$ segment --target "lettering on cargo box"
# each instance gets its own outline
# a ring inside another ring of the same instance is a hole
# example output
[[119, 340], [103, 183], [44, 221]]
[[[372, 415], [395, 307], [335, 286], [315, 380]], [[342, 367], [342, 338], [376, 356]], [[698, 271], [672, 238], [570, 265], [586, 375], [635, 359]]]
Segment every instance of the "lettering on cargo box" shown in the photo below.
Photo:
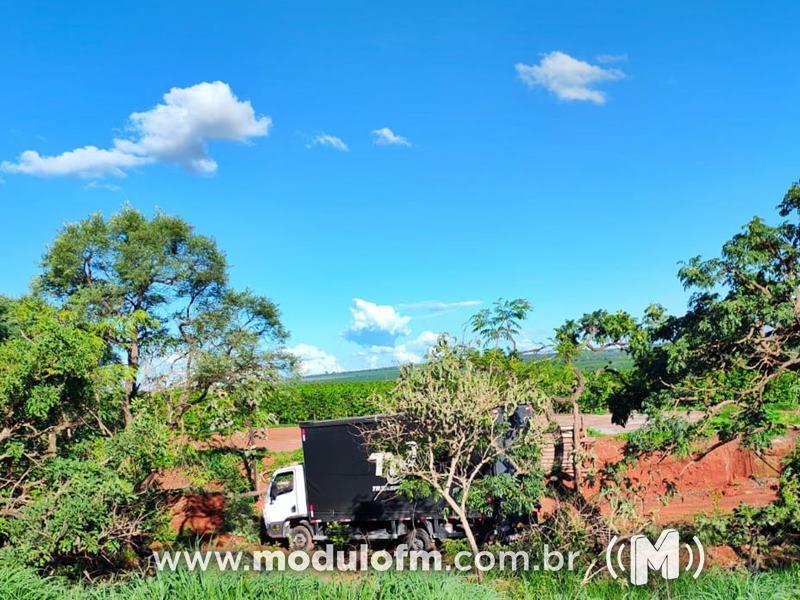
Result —
[[416, 457], [416, 446], [413, 442], [408, 444], [409, 448], [406, 457], [399, 457], [389, 452], [375, 452], [369, 455], [368, 462], [375, 464], [375, 473], [376, 477], [386, 479], [386, 483], [382, 485], [376, 485], [372, 486], [372, 491], [376, 492], [375, 499], [379, 497], [382, 492], [387, 491], [393, 491], [397, 490], [403, 478], [400, 473], [406, 461], [413, 461]]

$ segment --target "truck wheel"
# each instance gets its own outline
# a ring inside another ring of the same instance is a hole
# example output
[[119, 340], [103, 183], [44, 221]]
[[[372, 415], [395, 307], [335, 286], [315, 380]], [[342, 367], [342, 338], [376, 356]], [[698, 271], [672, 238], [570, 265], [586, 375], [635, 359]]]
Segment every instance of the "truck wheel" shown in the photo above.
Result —
[[414, 551], [431, 551], [435, 549], [435, 545], [429, 534], [425, 529], [415, 528], [408, 532], [404, 539], [404, 543], [408, 546], [409, 550]]
[[290, 550], [311, 550], [314, 546], [313, 536], [309, 528], [304, 525], [298, 525], [290, 529], [288, 538]]

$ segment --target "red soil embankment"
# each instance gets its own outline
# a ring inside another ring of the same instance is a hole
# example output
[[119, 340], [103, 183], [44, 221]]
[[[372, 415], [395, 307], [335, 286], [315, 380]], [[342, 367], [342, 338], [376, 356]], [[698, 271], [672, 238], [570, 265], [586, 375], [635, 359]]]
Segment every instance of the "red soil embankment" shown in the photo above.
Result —
[[[742, 503], [758, 506], [766, 505], [776, 500], [781, 460], [795, 447], [796, 435], [777, 439], [768, 453], [760, 455], [745, 449], [737, 442], [718, 444], [711, 442], [691, 457], [680, 459], [670, 456], [654, 456], [638, 460], [625, 474], [630, 480], [624, 489], [635, 497], [641, 514], [652, 518], [659, 524], [690, 520], [700, 514], [710, 515], [729, 512]], [[602, 438], [590, 441], [590, 451], [595, 454], [599, 467], [617, 462], [622, 458], [623, 440]], [[599, 486], [584, 486], [583, 493], [588, 497], [595, 496]], [[603, 503], [600, 510], [608, 515], [611, 509], [608, 503]]]
[[[226, 498], [220, 486], [212, 485], [206, 493], [183, 493], [191, 487], [191, 481], [185, 472], [180, 469], [169, 469], [157, 475], [156, 482], [162, 489], [174, 492], [171, 509], [171, 527], [177, 532], [195, 535], [208, 535], [222, 530]], [[244, 432], [238, 432], [228, 437], [212, 437], [209, 441], [202, 444], [202, 448], [218, 447], [223, 448], [262, 448], [274, 452], [288, 452], [301, 448], [300, 430], [296, 427], [283, 427], [256, 431], [252, 436]], [[259, 489], [267, 489], [269, 468], [275, 458], [268, 456], [260, 464]], [[263, 505], [263, 498], [258, 496], [256, 509], [260, 512]]]

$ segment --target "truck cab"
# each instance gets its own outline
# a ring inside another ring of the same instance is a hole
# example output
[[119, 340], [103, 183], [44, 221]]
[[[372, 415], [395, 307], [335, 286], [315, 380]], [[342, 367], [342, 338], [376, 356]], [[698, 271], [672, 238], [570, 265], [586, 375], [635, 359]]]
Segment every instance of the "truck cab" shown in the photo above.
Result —
[[311, 529], [307, 521], [308, 517], [305, 476], [303, 465], [294, 465], [276, 470], [273, 474], [264, 504], [263, 513], [263, 520], [266, 533], [270, 538], [283, 539], [288, 539], [291, 547], [295, 549], [309, 548], [313, 543]]

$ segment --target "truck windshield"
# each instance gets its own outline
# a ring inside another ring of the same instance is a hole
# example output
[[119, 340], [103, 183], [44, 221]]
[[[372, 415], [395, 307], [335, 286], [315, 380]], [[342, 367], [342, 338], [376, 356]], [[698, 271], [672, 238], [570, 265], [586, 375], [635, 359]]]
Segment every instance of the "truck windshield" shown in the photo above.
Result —
[[277, 474], [273, 479], [270, 491], [270, 495], [272, 499], [276, 498], [279, 495], [293, 491], [293, 484], [294, 474], [291, 472]]

